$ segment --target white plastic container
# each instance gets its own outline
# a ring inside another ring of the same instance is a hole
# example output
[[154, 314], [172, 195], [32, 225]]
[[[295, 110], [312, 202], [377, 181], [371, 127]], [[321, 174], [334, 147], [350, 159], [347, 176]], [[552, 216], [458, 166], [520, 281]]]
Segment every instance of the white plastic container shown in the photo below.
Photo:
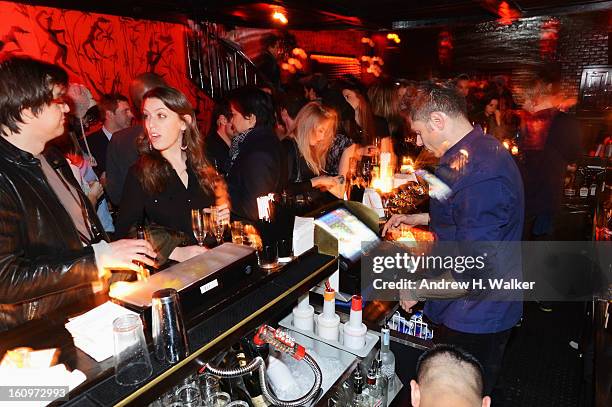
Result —
[[293, 308], [293, 322], [295, 327], [302, 330], [307, 331], [314, 332], [314, 307], [309, 304], [309, 295], [307, 292], [299, 301], [297, 306]]
[[367, 327], [362, 322], [362, 297], [355, 294], [352, 298], [350, 315], [350, 319], [343, 325], [343, 342], [345, 346], [351, 349], [360, 349], [364, 347], [366, 342]]
[[335, 312], [335, 292], [332, 288], [324, 292], [324, 296], [323, 313], [319, 314], [317, 319], [318, 329], [317, 335], [325, 340], [338, 341], [339, 337], [339, 333], [340, 317]]

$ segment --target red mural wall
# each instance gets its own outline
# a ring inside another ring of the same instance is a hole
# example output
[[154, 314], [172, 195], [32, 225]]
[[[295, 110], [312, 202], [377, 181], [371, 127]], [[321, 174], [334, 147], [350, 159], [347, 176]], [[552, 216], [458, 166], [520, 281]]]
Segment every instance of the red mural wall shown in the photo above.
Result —
[[143, 72], [155, 72], [164, 77], [168, 83], [184, 92], [200, 113], [200, 117], [206, 117], [213, 103], [190, 82], [186, 75], [186, 62], [184, 41], [185, 27], [179, 24], [166, 23], [54, 8], [33, 6], [0, 1], [0, 56], [7, 53], [27, 55], [59, 65], [69, 73], [71, 81], [87, 86], [95, 98], [104, 93], [119, 92], [127, 96], [129, 81], [136, 75]]

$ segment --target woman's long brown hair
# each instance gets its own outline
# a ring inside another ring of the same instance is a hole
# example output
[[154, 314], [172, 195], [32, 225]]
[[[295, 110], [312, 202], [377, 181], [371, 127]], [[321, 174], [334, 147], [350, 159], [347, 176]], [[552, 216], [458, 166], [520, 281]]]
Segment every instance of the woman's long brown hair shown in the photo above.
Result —
[[[169, 87], [157, 87], [146, 92], [143, 98], [143, 104], [146, 99], [154, 98], [158, 99], [169, 109], [179, 115], [186, 125], [186, 129], [183, 135], [183, 147], [187, 155], [187, 164], [195, 174], [202, 189], [207, 193], [215, 196], [217, 205], [224, 204], [229, 204], [226, 185], [222, 178], [208, 162], [204, 154], [204, 140], [198, 129], [194, 110], [184, 94], [176, 89]], [[137, 141], [138, 149], [140, 156], [138, 163], [138, 178], [145, 191], [150, 194], [162, 192], [175, 171], [169, 162], [162, 156], [160, 152], [152, 148], [147, 134], [144, 131]], [[191, 123], [183, 119], [185, 115], [191, 116]]]

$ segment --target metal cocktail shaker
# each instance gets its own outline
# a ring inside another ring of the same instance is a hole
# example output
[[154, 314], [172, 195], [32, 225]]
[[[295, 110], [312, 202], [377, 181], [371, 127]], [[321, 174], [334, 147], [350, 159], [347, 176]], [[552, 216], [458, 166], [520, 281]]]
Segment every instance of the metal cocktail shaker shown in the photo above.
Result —
[[154, 292], [152, 296], [152, 334], [156, 358], [160, 361], [173, 364], [186, 357], [189, 353], [189, 349], [186, 332], [184, 325], [177, 291], [175, 289], [167, 288]]

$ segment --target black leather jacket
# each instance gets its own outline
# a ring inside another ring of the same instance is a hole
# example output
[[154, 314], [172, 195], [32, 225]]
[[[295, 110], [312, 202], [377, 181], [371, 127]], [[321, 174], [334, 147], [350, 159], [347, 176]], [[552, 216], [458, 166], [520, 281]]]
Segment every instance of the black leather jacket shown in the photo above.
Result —
[[[81, 298], [86, 294], [91, 294], [91, 283], [97, 280], [98, 271], [92, 246], [84, 247], [72, 220], [49, 185], [42, 171], [39, 160], [32, 155], [15, 147], [0, 136], [0, 332], [30, 320], [39, 318], [60, 307]], [[98, 232], [98, 240], [106, 237], [93, 208], [79, 186], [63, 156], [57, 150], [44, 153], [52, 167], [61, 173], [82, 196], [91, 223]]]

